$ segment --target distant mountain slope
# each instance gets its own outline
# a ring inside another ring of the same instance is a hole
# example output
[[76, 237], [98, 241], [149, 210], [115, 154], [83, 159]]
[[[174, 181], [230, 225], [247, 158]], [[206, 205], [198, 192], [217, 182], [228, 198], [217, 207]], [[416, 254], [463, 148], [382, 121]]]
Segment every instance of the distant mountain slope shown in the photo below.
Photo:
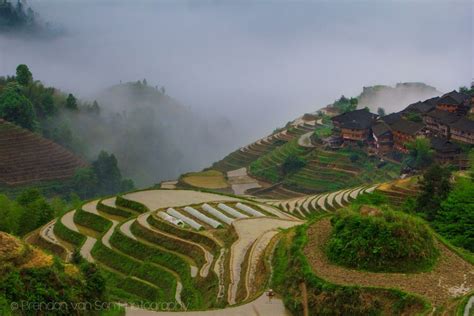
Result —
[[61, 146], [36, 134], [15, 125], [4, 120], [0, 119], [0, 183], [8, 185], [23, 185], [36, 182], [71, 178], [77, 169], [86, 165], [86, 163], [76, 156]]
[[115, 154], [120, 164], [120, 168], [125, 176], [132, 178], [138, 186], [152, 185], [162, 180], [175, 178], [181, 173], [202, 168], [211, 161], [227, 152], [232, 144], [229, 140], [233, 137], [231, 123], [225, 119], [206, 117], [181, 104], [173, 98], [166, 94], [164, 90], [149, 85], [145, 82], [139, 81], [115, 85], [101, 92], [97, 97], [100, 107], [100, 114], [91, 116], [84, 112], [74, 116], [69, 120], [73, 133], [86, 144], [85, 155], [89, 157], [95, 157], [100, 150], [104, 149]]

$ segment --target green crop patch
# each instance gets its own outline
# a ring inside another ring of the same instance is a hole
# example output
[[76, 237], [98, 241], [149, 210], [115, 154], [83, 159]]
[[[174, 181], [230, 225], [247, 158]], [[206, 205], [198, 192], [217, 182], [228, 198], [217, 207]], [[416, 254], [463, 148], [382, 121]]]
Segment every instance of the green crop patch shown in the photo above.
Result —
[[119, 206], [123, 207], [127, 209], [130, 209], [139, 213], [144, 213], [149, 211], [149, 210], [146, 206], [141, 203], [131, 200], [124, 198], [123, 196], [117, 195], [116, 198], [116, 205]]
[[103, 233], [108, 230], [112, 226], [112, 222], [98, 215], [85, 211], [81, 207], [75, 212], [74, 219], [75, 223], [80, 225], [91, 229], [99, 233]]
[[79, 247], [85, 242], [86, 238], [86, 237], [79, 233], [71, 230], [64, 225], [61, 221], [61, 219], [58, 219], [55, 224], [53, 229], [55, 234], [60, 238], [65, 241], [68, 242], [73, 245]]
[[153, 232], [143, 227], [136, 222], [131, 225], [133, 226], [132, 230], [135, 235], [149, 242], [179, 253], [182, 253], [194, 259], [198, 265], [202, 265], [205, 261], [204, 252], [198, 247], [194, 245], [175, 239], [168, 237], [168, 236]]
[[118, 208], [114, 207], [104, 204], [102, 200], [100, 201], [99, 201], [96, 208], [102, 212], [112, 215], [127, 218], [131, 217], [133, 215], [132, 212]]

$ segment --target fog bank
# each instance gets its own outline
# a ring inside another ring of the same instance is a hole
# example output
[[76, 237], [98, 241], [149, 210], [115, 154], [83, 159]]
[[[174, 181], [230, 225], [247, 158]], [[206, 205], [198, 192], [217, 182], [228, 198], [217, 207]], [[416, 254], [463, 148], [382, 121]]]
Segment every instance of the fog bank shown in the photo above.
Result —
[[[206, 1], [82, 1], [36, 0], [29, 2], [42, 17], [65, 28], [64, 36], [49, 40], [28, 40], [0, 37], [0, 74], [12, 74], [17, 64], [26, 62], [38, 79], [76, 94], [80, 97], [92, 97], [105, 88], [118, 83], [146, 78], [150, 82], [166, 87], [167, 93], [211, 121], [223, 116], [229, 119], [237, 131], [222, 150], [230, 150], [257, 138], [301, 114], [322, 107], [342, 95], [357, 96], [364, 86], [412, 81], [425, 82], [444, 92], [470, 83], [473, 71], [472, 58], [472, 5], [470, 1], [443, 2], [439, 1], [396, 2], [364, 1], [321, 2], [317, 1], [234, 1], [230, 2]], [[218, 159], [211, 151], [208, 162]]]

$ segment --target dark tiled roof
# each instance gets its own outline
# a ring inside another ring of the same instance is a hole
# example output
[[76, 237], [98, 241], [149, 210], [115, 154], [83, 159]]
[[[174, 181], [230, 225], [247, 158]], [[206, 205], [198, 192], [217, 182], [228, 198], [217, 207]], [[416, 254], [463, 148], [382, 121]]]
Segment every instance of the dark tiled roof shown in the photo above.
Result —
[[458, 105], [462, 104], [465, 100], [469, 98], [470, 97], [466, 94], [458, 92], [454, 90], [450, 92], [445, 94], [439, 98], [438, 103], [439, 104], [443, 104]]
[[431, 111], [428, 113], [426, 115], [432, 118], [441, 123], [446, 124], [451, 124], [459, 120], [461, 117], [453, 113], [448, 112], [446, 111], [440, 110], [434, 109], [436, 110]]
[[342, 128], [357, 129], [365, 129], [370, 128], [377, 116], [377, 115], [370, 112], [364, 109], [347, 112], [337, 116], [336, 116], [331, 119], [340, 123]]
[[414, 135], [418, 132], [422, 130], [425, 126], [423, 124], [417, 123], [410, 121], [402, 119], [400, 119], [391, 126], [392, 130], [398, 131], [405, 134], [410, 135]]
[[460, 150], [460, 147], [454, 143], [446, 139], [447, 138], [441, 138], [435, 137], [430, 139], [431, 145], [432, 148], [438, 152], [448, 152]]
[[467, 132], [469, 132], [473, 133], [474, 131], [474, 121], [468, 119], [464, 117], [463, 117], [456, 122], [450, 125], [451, 128]]
[[391, 131], [389, 126], [384, 122], [380, 122], [371, 127], [374, 135], [377, 136], [381, 136], [387, 133], [390, 133]]
[[397, 121], [401, 119], [401, 117], [402, 117], [400, 113], [392, 113], [390, 114], [389, 114], [380, 118], [382, 121], [389, 125], [391, 125]]
[[409, 105], [408, 107], [403, 110], [403, 112], [409, 112], [422, 113], [426, 113], [434, 109], [435, 107], [435, 105], [430, 102], [422, 101], [424, 102], [420, 101]]
[[435, 97], [428, 99], [424, 101], [423, 102], [433, 106], [434, 107], [436, 106], [438, 101], [441, 98], [438, 96], [436, 97]]

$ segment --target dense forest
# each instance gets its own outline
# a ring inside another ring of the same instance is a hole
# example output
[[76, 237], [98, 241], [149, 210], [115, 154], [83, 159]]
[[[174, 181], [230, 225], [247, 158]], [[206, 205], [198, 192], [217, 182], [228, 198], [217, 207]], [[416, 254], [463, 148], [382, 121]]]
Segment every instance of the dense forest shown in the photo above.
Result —
[[0, 33], [17, 35], [19, 34], [32, 35], [45, 34], [47, 33], [52, 34], [52, 30], [49, 24], [42, 21], [37, 13], [30, 7], [26, 5], [26, 2], [19, 0], [15, 2], [8, 0], [0, 0]]

